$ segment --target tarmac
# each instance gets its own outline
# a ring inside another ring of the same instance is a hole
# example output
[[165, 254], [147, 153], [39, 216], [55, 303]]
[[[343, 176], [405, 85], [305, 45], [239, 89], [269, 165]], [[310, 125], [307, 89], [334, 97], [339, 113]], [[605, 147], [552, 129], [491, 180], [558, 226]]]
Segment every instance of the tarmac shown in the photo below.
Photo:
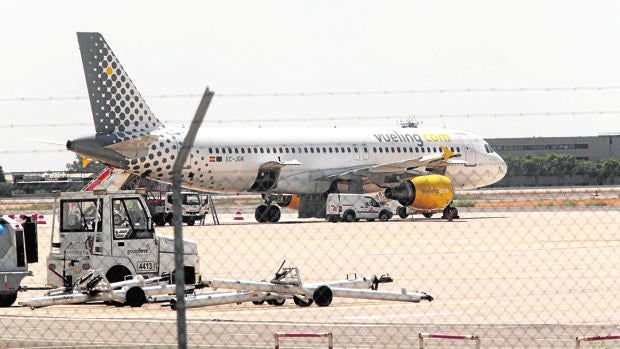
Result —
[[[336, 348], [417, 348], [419, 332], [479, 335], [482, 348], [575, 348], [575, 337], [620, 333], [620, 239], [617, 228], [620, 224], [620, 210], [616, 207], [534, 207], [527, 209], [460, 209], [461, 218], [450, 222], [437, 218], [395, 218], [387, 222], [330, 223], [318, 219], [302, 220], [287, 212], [279, 224], [257, 224], [248, 212], [239, 221], [234, 213], [219, 215], [222, 225], [184, 226], [184, 238], [198, 241], [202, 279], [219, 278], [270, 280], [282, 261], [298, 267], [305, 282], [317, 283], [321, 281], [344, 279], [347, 274], [361, 276], [389, 274], [395, 282], [379, 285], [380, 290], [399, 291], [403, 288], [427, 292], [435, 298], [433, 302], [409, 303], [337, 298], [329, 307], [298, 307], [289, 300], [281, 307], [247, 303], [187, 309], [188, 348], [273, 348], [275, 332], [332, 332]], [[164, 304], [152, 303], [139, 308], [115, 307], [101, 304], [54, 306], [32, 310], [22, 307], [0, 308], [0, 347], [106, 347], [137, 347], [177, 348], [176, 313]], [[35, 275], [25, 279], [22, 285], [36, 287], [46, 283], [45, 259], [49, 249], [51, 218], [39, 230], [39, 263], [30, 266]], [[316, 339], [288, 339], [281, 340], [281, 347], [325, 347], [326, 342]], [[424, 348], [456, 348], [473, 347], [473, 343], [427, 339]], [[19, 293], [18, 300], [40, 296], [41, 290]], [[173, 236], [172, 226], [157, 227], [158, 234]], [[605, 348], [620, 348], [620, 341], [605, 343]], [[595, 348], [592, 343], [581, 348]]]

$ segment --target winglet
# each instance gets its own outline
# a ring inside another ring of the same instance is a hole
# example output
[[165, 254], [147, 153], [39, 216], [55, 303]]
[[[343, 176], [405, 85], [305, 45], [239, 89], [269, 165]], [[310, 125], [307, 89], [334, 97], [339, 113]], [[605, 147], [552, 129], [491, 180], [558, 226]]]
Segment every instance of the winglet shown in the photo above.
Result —
[[445, 146], [441, 146], [441, 148], [443, 152], [444, 156], [443, 154], [444, 161], [448, 161], [451, 157], [455, 156], [454, 152], [453, 152], [446, 147]]

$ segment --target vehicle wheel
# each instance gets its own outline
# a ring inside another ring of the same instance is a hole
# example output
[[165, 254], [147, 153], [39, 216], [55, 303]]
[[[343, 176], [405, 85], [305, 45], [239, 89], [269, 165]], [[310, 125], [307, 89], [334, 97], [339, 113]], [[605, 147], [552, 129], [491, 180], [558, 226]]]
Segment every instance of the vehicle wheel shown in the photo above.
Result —
[[284, 305], [285, 301], [285, 298], [279, 298], [275, 299], [267, 300], [267, 303], [270, 305], [276, 306], [280, 306]]
[[374, 219], [367, 219], [368, 222], [373, 222], [376, 220]]
[[261, 205], [257, 207], [255, 211], [255, 217], [256, 221], [262, 223], [267, 221], [266, 218], [266, 212], [268, 208], [267, 205]]
[[323, 285], [321, 286], [320, 286], [314, 291], [313, 295], [313, 299], [316, 304], [320, 307], [325, 307], [330, 305], [332, 301], [333, 297], [333, 293], [329, 286]]
[[425, 212], [421, 214], [426, 218], [430, 218], [429, 219], [432, 217], [433, 213], [431, 212]]
[[126, 276], [131, 275], [131, 272], [125, 267], [120, 265], [116, 265], [111, 268], [110, 269], [106, 274], [106, 279], [111, 283], [122, 281], [124, 281]]
[[256, 300], [251, 302], [255, 305], [260, 305], [264, 304], [264, 300], [258, 301], [256, 301]]
[[188, 219], [187, 224], [189, 226], [193, 226], [195, 224], [195, 220], [193, 218], [189, 218], [191, 219]]
[[281, 212], [278, 206], [271, 205], [267, 207], [266, 215], [267, 221], [270, 222], [275, 223], [279, 221], [281, 217]]
[[131, 307], [141, 307], [145, 302], [146, 304], [146, 297], [144, 292], [142, 288], [136, 286], [129, 289], [126, 294], [126, 303]]
[[353, 211], [349, 210], [345, 212], [342, 217], [344, 222], [352, 222], [356, 219], [355, 214]]
[[400, 218], [404, 219], [408, 217], [407, 210], [407, 208], [403, 206], [401, 206], [397, 208], [397, 214], [398, 214]]
[[154, 218], [154, 223], [158, 226], [164, 226], [166, 223], [165, 217], [163, 216], [156, 216], [158, 217]]
[[379, 220], [382, 222], [388, 221], [390, 218], [390, 216], [388, 212], [384, 211], [382, 212], [381, 212], [379, 216]]
[[314, 300], [310, 299], [305, 300], [296, 296], [293, 296], [294, 303], [298, 306], [301, 307], [306, 307], [310, 306], [313, 302], [313, 301]]
[[330, 216], [329, 217], [329, 221], [333, 223], [337, 223], [339, 221], [339, 217], [334, 215]]
[[0, 295], [0, 307], [8, 307], [12, 305], [15, 301], [17, 297], [17, 293], [12, 293], [14, 294], [10, 294]]

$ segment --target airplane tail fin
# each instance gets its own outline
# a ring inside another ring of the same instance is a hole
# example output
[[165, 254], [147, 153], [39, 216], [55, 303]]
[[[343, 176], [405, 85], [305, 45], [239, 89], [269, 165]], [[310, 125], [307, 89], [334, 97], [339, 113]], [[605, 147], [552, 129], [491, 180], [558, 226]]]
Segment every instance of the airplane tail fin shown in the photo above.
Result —
[[159, 128], [162, 124], [151, 111], [115, 55], [100, 33], [94, 33], [78, 32], [77, 34], [95, 127], [97, 134], [118, 133], [124, 133], [125, 140], [148, 134], [153, 130]]

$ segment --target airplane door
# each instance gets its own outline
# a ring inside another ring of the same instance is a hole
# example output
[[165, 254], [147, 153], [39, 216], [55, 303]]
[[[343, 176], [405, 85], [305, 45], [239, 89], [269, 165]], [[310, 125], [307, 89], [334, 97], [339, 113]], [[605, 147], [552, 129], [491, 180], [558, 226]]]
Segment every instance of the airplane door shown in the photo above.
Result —
[[157, 272], [158, 262], [158, 251], [155, 243], [154, 232], [149, 226], [149, 222], [147, 212], [148, 209], [142, 205], [142, 201], [134, 197], [120, 197], [116, 198], [112, 198], [112, 207], [111, 218], [113, 231], [111, 256], [125, 257], [129, 259], [138, 273], [152, 273]]
[[472, 166], [472, 167], [477, 165], [476, 150], [475, 152], [474, 144], [472, 139], [467, 139], [465, 142], [465, 149], [466, 159], [467, 163], [466, 166]]
[[365, 144], [360, 145], [362, 146], [355, 144], [353, 144], [354, 159], [357, 160], [366, 160], [369, 158], [368, 149], [367, 145]]

